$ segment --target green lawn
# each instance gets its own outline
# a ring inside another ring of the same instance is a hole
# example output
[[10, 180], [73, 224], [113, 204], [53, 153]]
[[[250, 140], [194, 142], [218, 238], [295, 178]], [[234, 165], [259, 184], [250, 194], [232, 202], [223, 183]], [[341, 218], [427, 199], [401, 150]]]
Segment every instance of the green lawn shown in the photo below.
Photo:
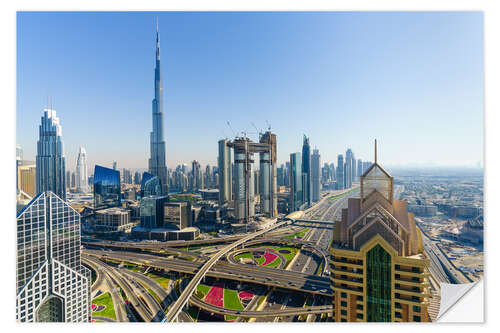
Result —
[[199, 291], [203, 296], [200, 298], [204, 298], [209, 291], [211, 287], [200, 283], [197, 287], [197, 291]]
[[252, 254], [250, 252], [246, 252], [235, 256], [235, 259], [238, 260], [241, 258], [249, 258], [254, 259]]
[[[243, 310], [244, 308], [240, 301], [240, 300], [236, 291], [228, 289], [224, 289], [224, 308], [236, 310]], [[227, 320], [234, 320], [238, 318], [235, 316], [225, 316], [226, 321]]]
[[169, 279], [152, 273], [146, 273], [146, 275], [156, 281], [161, 286], [165, 289], [169, 289], [168, 288]]
[[103, 311], [96, 312], [91, 313], [96, 316], [101, 316], [111, 318], [115, 320], [116, 320], [116, 317], [113, 302], [109, 292], [107, 292], [92, 300], [92, 303], [98, 305], [103, 305], [106, 307]]
[[273, 249], [277, 250], [275, 251], [283, 250], [287, 250], [291, 252], [291, 253], [287, 254], [279, 253], [285, 257], [287, 263], [291, 261], [294, 258], [298, 251], [296, 248], [290, 247], [277, 247]]
[[133, 270], [131, 271], [140, 272], [141, 270], [141, 268], [135, 264], [133, 263], [127, 262], [123, 262], [123, 265], [127, 268]]
[[304, 228], [306, 229], [302, 229], [302, 230], [290, 235], [289, 235], [284, 238], [293, 239], [297, 237], [303, 238], [309, 230], [309, 228]]

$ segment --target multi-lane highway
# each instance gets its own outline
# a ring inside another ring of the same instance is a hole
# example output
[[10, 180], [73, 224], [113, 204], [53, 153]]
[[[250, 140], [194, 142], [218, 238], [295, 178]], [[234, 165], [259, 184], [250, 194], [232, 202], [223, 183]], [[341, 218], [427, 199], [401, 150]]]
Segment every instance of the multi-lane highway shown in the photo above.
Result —
[[[328, 278], [280, 269], [265, 267], [230, 263], [221, 261], [216, 263], [212, 269], [207, 272], [207, 276], [264, 285], [285, 288], [283, 289], [295, 290], [315, 294], [319, 294], [327, 296], [331, 294]], [[94, 250], [86, 249], [84, 253], [97, 258], [104, 260], [125, 261], [140, 265], [151, 267], [159, 270], [172, 271], [190, 274], [198, 272], [203, 263], [193, 261], [178, 259], [170, 259], [154, 255], [119, 251], [110, 251]]]

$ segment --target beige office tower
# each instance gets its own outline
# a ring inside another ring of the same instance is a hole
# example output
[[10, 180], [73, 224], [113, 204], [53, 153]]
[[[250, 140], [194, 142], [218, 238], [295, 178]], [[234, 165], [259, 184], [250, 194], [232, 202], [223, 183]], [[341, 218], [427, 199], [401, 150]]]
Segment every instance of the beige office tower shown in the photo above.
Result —
[[356, 321], [363, 322], [422, 322], [429, 321], [428, 311], [430, 291], [428, 279], [428, 270], [429, 260], [424, 253], [421, 234], [415, 223], [413, 213], [408, 213], [406, 200], [393, 200], [393, 178], [377, 163], [375, 142], [375, 162], [361, 177], [360, 198], [348, 198], [348, 208], [342, 210], [342, 220], [335, 224], [332, 245], [329, 250], [331, 255], [330, 264], [331, 285], [334, 292], [333, 301], [333, 321], [344, 322]]
[[33, 198], [36, 194], [36, 165], [24, 165], [18, 166], [18, 175], [17, 179], [18, 183], [18, 189], [22, 191], [26, 194]]

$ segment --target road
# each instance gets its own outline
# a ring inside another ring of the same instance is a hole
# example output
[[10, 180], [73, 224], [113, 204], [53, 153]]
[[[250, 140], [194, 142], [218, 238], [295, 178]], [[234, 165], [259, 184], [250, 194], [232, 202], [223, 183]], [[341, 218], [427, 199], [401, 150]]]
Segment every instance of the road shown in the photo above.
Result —
[[[82, 256], [82, 261], [94, 270], [96, 271], [100, 271], [104, 284], [100, 284], [103, 286], [103, 289], [109, 291], [114, 305], [115, 311], [115, 315], [118, 322], [126, 322], [130, 320], [127, 315], [126, 306], [120, 293], [119, 288], [116, 288], [113, 282], [109, 276], [106, 271], [105, 264], [98, 260], [98, 259], [86, 256]], [[94, 286], [99, 287], [99, 284]]]
[[220, 251], [210, 258], [199, 270], [194, 276], [187, 286], [182, 292], [178, 299], [172, 307], [168, 314], [167, 319], [168, 323], [174, 321], [183, 307], [185, 307], [189, 299], [195, 291], [197, 286], [205, 275], [217, 262], [221, 257], [225, 255], [233, 249], [256, 237], [260, 236], [267, 232], [285, 225], [289, 224], [288, 220], [274, 224], [271, 228], [252, 233], [231, 244], [226, 246]]

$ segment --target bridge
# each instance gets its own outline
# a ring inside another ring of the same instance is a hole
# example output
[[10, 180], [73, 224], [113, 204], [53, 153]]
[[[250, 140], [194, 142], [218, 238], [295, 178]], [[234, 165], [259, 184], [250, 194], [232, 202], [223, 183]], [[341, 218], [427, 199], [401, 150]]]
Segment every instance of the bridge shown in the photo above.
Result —
[[218, 252], [203, 265], [188, 284], [170, 310], [167, 316], [167, 322], [171, 322], [175, 320], [182, 309], [187, 304], [189, 299], [195, 291], [197, 286], [205, 275], [216, 263], [221, 257], [225, 255], [233, 249], [267, 232], [288, 224], [295, 218], [298, 218], [302, 216], [303, 212], [294, 212], [285, 218], [285, 221], [276, 224], [268, 229], [265, 229], [248, 235], [233, 243], [226, 246], [220, 251]]
[[305, 307], [301, 308], [288, 308], [276, 310], [257, 311], [245, 310], [236, 310], [223, 308], [207, 303], [195, 296], [194, 296], [189, 299], [189, 303], [200, 308], [212, 313], [223, 315], [227, 315], [248, 318], [270, 317], [287, 316], [292, 316], [308, 314], [313, 314], [330, 313], [334, 310], [332, 304], [326, 305]]
[[314, 220], [300, 219], [296, 219], [295, 222], [313, 223], [320, 224], [333, 225], [336, 223], [333, 221], [328, 221]]

